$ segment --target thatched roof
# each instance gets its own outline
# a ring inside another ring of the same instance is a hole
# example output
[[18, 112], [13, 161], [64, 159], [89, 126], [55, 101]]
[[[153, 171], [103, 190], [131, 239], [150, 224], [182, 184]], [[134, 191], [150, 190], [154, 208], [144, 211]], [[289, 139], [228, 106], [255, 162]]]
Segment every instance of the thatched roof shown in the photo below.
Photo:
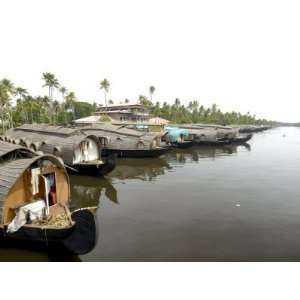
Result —
[[25, 154], [25, 153], [29, 155], [34, 153], [32, 151], [22, 146], [9, 143], [2, 141], [0, 141], [0, 158], [2, 158], [11, 153], [21, 154], [21, 153]]
[[21, 126], [14, 129], [17, 131], [20, 130], [25, 131], [41, 133], [53, 134], [58, 135], [71, 135], [75, 134], [79, 132], [79, 130], [75, 128], [70, 128], [62, 126], [57, 126], [45, 124], [25, 124]]
[[8, 161], [0, 164], [0, 220], [2, 220], [2, 216], [4, 204], [6, 198], [11, 189], [15, 183], [24, 172], [33, 164], [40, 159], [45, 160], [49, 160], [61, 168], [65, 170], [63, 164], [55, 157], [51, 155], [44, 155], [42, 156], [36, 156], [32, 158], [27, 158]]

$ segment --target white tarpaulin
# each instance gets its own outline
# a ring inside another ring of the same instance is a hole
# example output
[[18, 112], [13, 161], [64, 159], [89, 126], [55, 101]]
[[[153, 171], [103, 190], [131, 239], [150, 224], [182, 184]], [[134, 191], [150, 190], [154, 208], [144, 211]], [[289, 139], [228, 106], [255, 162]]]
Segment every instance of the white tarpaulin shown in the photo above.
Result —
[[45, 202], [44, 200], [39, 200], [32, 203], [22, 206], [21, 207], [17, 209], [16, 216], [8, 226], [7, 231], [9, 233], [11, 233], [15, 232], [21, 228], [22, 226], [26, 224], [28, 217], [32, 221], [36, 219], [39, 219], [43, 217], [43, 214], [46, 207]]

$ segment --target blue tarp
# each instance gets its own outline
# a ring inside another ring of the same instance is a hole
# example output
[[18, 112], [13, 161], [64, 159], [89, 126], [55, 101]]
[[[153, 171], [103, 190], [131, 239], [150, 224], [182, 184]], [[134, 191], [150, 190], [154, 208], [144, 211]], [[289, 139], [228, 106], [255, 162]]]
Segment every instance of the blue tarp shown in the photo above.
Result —
[[172, 127], [166, 126], [165, 128], [165, 132], [168, 132], [168, 136], [169, 136], [171, 142], [176, 142], [182, 137], [186, 138], [187, 137], [189, 136], [189, 132], [188, 129], [184, 129], [176, 127]]

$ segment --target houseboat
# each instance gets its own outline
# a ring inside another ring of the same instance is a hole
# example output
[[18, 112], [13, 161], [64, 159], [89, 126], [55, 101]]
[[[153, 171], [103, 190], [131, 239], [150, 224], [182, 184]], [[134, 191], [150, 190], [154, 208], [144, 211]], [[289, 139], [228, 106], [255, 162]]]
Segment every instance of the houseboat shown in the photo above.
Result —
[[52, 154], [62, 159], [69, 172], [77, 174], [84, 174], [96, 176], [104, 175], [112, 171], [115, 167], [115, 157], [112, 155], [105, 155], [103, 145], [107, 144], [106, 138], [100, 135], [86, 134], [78, 129], [59, 126], [55, 126], [43, 124], [26, 124], [19, 127], [9, 130], [2, 139], [8, 142], [24, 146], [34, 151], [39, 151], [43, 153]]
[[213, 146], [224, 145], [230, 143], [230, 141], [228, 137], [223, 135], [220, 135], [217, 130], [207, 127], [202, 127], [198, 125], [190, 124], [179, 124], [181, 125], [176, 125], [180, 128], [188, 130], [188, 139], [192, 140], [196, 145], [209, 145]]
[[237, 127], [240, 133], [254, 133], [264, 131], [272, 128], [272, 126], [266, 125], [236, 125], [238, 126], [234, 125], [233, 126]]
[[213, 124], [194, 124], [190, 125], [182, 125], [185, 126], [189, 126], [193, 128], [198, 128], [202, 130], [206, 130], [206, 133], [204, 138], [203, 135], [199, 144], [211, 145], [232, 144], [240, 144], [245, 143], [251, 139], [252, 138], [252, 134], [244, 134], [240, 133], [238, 128], [233, 127], [229, 126], [225, 126]]
[[94, 247], [97, 237], [96, 222], [91, 209], [80, 209], [73, 212], [69, 211], [70, 193], [69, 179], [64, 166], [58, 158], [52, 155], [39, 155], [28, 149], [15, 145], [0, 142], [0, 239], [4, 241], [16, 240], [22, 243], [42, 243], [48, 245], [63, 245], [65, 249], [73, 253], [80, 254], [86, 253]]
[[99, 124], [94, 124], [80, 128], [82, 132], [89, 136], [105, 137], [103, 150], [105, 151], [106, 155], [116, 154], [119, 157], [132, 157], [136, 158], [153, 157], [158, 157], [162, 155], [168, 151], [170, 147], [164, 142], [162, 142], [162, 137], [164, 134], [159, 132], [155, 133], [152, 133], [140, 131], [134, 129], [128, 128], [128, 124], [120, 125], [116, 125], [108, 123], [97, 123]]
[[167, 126], [164, 129], [167, 134], [165, 135], [164, 140], [170, 143], [173, 147], [180, 148], [187, 148], [192, 146], [193, 144], [193, 139], [191, 139], [189, 133], [188, 129], [175, 127]]

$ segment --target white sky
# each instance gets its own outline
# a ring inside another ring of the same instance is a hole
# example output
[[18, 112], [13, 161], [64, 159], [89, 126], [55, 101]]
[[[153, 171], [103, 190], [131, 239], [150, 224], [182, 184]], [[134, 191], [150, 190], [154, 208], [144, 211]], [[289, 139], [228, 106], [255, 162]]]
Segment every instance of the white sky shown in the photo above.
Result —
[[299, 1], [235, 0], [180, 1], [154, 0], [93, 1], [41, 0], [0, 0], [1, 15], [0, 20], [0, 78], [9, 78], [17, 85], [25, 87], [34, 95], [47, 93], [47, 89], [42, 89], [41, 76], [43, 72], [53, 72], [64, 86], [74, 91], [80, 100], [103, 102], [103, 94], [99, 89], [99, 82], [106, 76], [111, 83], [110, 99], [121, 101], [128, 97], [133, 103], [140, 94], [148, 95], [148, 87], [153, 84], [156, 88], [154, 99], [172, 103], [177, 96], [185, 105], [191, 100], [199, 100], [201, 104], [208, 105], [215, 103], [225, 110], [249, 111], [257, 116], [284, 121], [300, 121], [300, 6]]

